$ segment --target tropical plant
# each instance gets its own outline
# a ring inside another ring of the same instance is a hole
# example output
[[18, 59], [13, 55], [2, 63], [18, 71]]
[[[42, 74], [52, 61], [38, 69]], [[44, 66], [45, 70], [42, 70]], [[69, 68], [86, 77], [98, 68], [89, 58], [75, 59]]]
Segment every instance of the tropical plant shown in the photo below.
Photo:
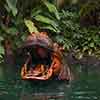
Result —
[[41, 5], [39, 9], [33, 9], [32, 16], [33, 19], [38, 22], [39, 29], [51, 30], [49, 31], [54, 34], [52, 34], [52, 35], [55, 41], [56, 40], [58, 43], [63, 44], [63, 45], [66, 50], [70, 50], [73, 49], [76, 53], [78, 58], [80, 58], [84, 55], [93, 55], [100, 46], [100, 37], [98, 33], [99, 33], [99, 28], [93, 27], [95, 28], [85, 28], [80, 26], [79, 21], [79, 14], [76, 12], [71, 12], [67, 10], [68, 11], [63, 10], [59, 11], [54, 4], [48, 3], [50, 2], [44, 1], [46, 2], [42, 2], [42, 7]]
[[[4, 49], [1, 43], [3, 40], [8, 39], [12, 40], [13, 51], [14, 49], [15, 51], [17, 47], [21, 45], [27, 36], [29, 32], [33, 32], [46, 31], [48, 32], [52, 39], [62, 45], [65, 49], [67, 51], [73, 50], [76, 54], [77, 58], [81, 58], [84, 55], [95, 55], [100, 57], [100, 28], [96, 27], [86, 28], [80, 26], [79, 21], [80, 16], [79, 15], [78, 11], [65, 10], [61, 9], [58, 10], [56, 6], [52, 3], [51, 3], [46, 0], [41, 0], [41, 4], [37, 7], [33, 7], [32, 4], [28, 3], [28, 4], [26, 3], [26, 7], [23, 2], [23, 5], [19, 5], [21, 4], [19, 3], [23, 1], [13, 0], [6, 0], [6, 2], [2, 2], [2, 9], [6, 11], [1, 11], [6, 13], [2, 14], [6, 16], [0, 17], [1, 22], [0, 20], [0, 62], [3, 61], [4, 53]], [[31, 8], [29, 8], [29, 5], [31, 5]], [[33, 0], [33, 1], [31, 3], [35, 1]], [[22, 11], [25, 10], [25, 12]], [[27, 12], [28, 9], [28, 14]], [[26, 2], [28, 1], [24, 1]], [[13, 3], [14, 1], [14, 5]], [[22, 6], [22, 10], [21, 8]]]
[[[2, 2], [2, 9], [1, 9], [0, 12], [3, 12], [5, 11], [5, 13], [3, 14], [1, 13], [1, 17], [0, 28], [0, 62], [4, 60], [1, 59], [3, 59], [5, 51], [4, 49], [4, 45], [3, 41], [7, 40], [11, 40], [12, 42], [12, 46], [13, 50], [17, 50], [15, 49], [17, 48], [22, 44], [26, 37], [28, 32], [35, 31], [36, 31], [36, 29], [34, 25], [35, 24], [31, 24], [34, 23], [29, 20], [25, 19], [24, 18], [25, 13], [24, 11], [21, 15], [20, 9], [17, 8], [17, 7], [19, 4], [20, 3], [16, 1], [18, 0], [6, 0], [6, 2], [5, 2], [0, 1], [1, 2]], [[27, 30], [27, 26], [28, 28], [30, 30]], [[1, 10], [2, 10], [4, 10], [2, 11]]]
[[[72, 40], [73, 35], [72, 32], [77, 29], [75, 29], [76, 19], [78, 18], [77, 13], [73, 13], [68, 11], [64, 11], [64, 10], [59, 11], [54, 4], [52, 4], [49, 2], [45, 1], [45, 3], [43, 0], [42, 4], [43, 5], [37, 8], [39, 9], [33, 9], [31, 16], [32, 16], [33, 20], [37, 21], [38, 22], [38, 26], [40, 27], [37, 27], [41, 30], [48, 30], [52, 33], [55, 33], [51, 35], [55, 36], [54, 37], [54, 40], [55, 38], [58, 43], [59, 41], [59, 43], [64, 45], [64, 49], [65, 48], [69, 50], [72, 46], [73, 45]], [[76, 27], [78, 27], [77, 24]]]

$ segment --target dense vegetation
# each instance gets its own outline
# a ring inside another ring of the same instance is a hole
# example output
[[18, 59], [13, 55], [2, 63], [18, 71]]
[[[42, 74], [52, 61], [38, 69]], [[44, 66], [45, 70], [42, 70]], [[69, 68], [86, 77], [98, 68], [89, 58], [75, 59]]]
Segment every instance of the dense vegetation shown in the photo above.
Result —
[[[43, 31], [47, 31], [53, 40], [56, 41], [65, 48], [66, 52], [73, 51], [78, 59], [82, 58], [85, 55], [92, 55], [97, 57], [100, 58], [100, 32], [99, 23], [95, 23], [98, 22], [99, 22], [100, 15], [92, 17], [91, 16], [91, 12], [93, 16], [94, 15], [98, 14], [98, 10], [100, 9], [99, 4], [99, 0], [93, 2], [93, 1], [88, 0], [88, 3], [85, 3], [85, 1], [82, 5], [82, 0], [79, 4], [79, 2], [73, 5], [70, 3], [64, 4], [63, 7], [53, 2], [50, 2], [50, 0], [31, 0], [31, 2], [30, 2], [27, 0], [17, 0], [0, 0], [0, 47], [0, 62], [4, 61], [3, 60], [4, 54], [4, 47], [3, 41], [8, 40], [9, 40], [12, 42], [12, 46], [13, 50], [14, 50], [23, 43], [29, 32], [36, 32]], [[88, 20], [86, 20], [86, 19], [88, 15]], [[96, 5], [97, 3], [98, 5], [98, 6]], [[61, 0], [57, 0], [59, 1]], [[73, 1], [75, 0], [71, 0]]]

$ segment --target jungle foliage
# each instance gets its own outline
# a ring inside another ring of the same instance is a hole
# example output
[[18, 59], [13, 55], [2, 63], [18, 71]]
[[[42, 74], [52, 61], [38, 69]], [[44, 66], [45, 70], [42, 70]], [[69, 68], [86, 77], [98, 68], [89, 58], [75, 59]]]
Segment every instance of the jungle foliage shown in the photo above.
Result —
[[[75, 52], [76, 57], [80, 59], [81, 58], [85, 55], [91, 55], [95, 56], [100, 57], [100, 28], [94, 25], [94, 26], [87, 27], [83, 26], [80, 25], [80, 17], [86, 16], [88, 12], [86, 12], [82, 6], [79, 11], [74, 10], [64, 9], [58, 9], [55, 4], [51, 3], [46, 0], [31, 0], [31, 3], [27, 2], [28, 0], [19, 0], [3, 0], [5, 1], [0, 0], [0, 16], [1, 14], [0, 21], [0, 62], [3, 61], [4, 53], [3, 42], [1, 41], [8, 40], [6, 39], [11, 40], [12, 44], [13, 50], [16, 50], [17, 47], [21, 45], [27, 36], [29, 32], [47, 31], [53, 40], [63, 46], [67, 52], [73, 50], [71, 51]], [[91, 19], [94, 20], [96, 19]]]

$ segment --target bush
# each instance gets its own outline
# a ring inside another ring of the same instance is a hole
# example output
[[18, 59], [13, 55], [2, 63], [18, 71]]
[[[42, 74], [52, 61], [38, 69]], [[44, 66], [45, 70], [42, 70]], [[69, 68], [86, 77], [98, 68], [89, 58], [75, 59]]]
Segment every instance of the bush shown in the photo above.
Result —
[[[81, 27], [79, 23], [79, 17], [80, 17], [78, 13], [74, 11], [75, 12], [73, 12], [66, 10], [60, 10], [62, 11], [57, 10], [56, 6], [48, 2], [43, 2], [42, 6], [38, 9], [36, 10], [33, 9], [34, 12], [32, 12], [32, 18], [38, 22], [38, 25], [40, 30], [44, 29], [46, 30], [50, 30], [49, 32], [53, 33], [53, 35], [52, 35], [54, 39], [55, 40], [60, 44], [62, 44], [67, 51], [74, 50], [74, 51], [79, 59], [80, 58], [84, 55], [95, 55], [95, 53], [99, 51], [100, 45], [100, 36], [99, 31], [100, 29], [96, 27], [84, 28], [86, 27]], [[100, 53], [98, 53], [98, 56], [100, 56]]]
[[[6, 6], [5, 7], [5, 2], [4, 5], [3, 5], [6, 12], [5, 16], [3, 18], [5, 19], [1, 19], [0, 32], [0, 42], [1, 44], [1, 41], [6, 39], [7, 38], [12, 40], [13, 42], [13, 50], [16, 50], [17, 47], [21, 45], [27, 36], [28, 34], [26, 33], [31, 32], [45, 31], [49, 32], [52, 39], [62, 45], [65, 49], [67, 51], [73, 50], [75, 53], [77, 58], [81, 58], [84, 55], [95, 55], [99, 57], [100, 57], [100, 34], [99, 30], [100, 30], [98, 27], [85, 28], [80, 26], [79, 21], [79, 19], [80, 17], [78, 12], [66, 10], [58, 10], [55, 5], [49, 2], [45, 1], [42, 0], [40, 6], [33, 8], [32, 7], [29, 13], [31, 14], [27, 15], [23, 12], [20, 12], [20, 8], [19, 10], [16, 5], [18, 5], [19, 1], [18, 3], [17, 0], [13, 6], [11, 2], [6, 2]], [[4, 50], [2, 46], [0, 45], [0, 58], [1, 60], [3, 56], [1, 55], [4, 55]], [[24, 9], [25, 11], [28, 9]], [[25, 8], [27, 8], [26, 6]], [[24, 6], [24, 3], [23, 4]], [[5, 8], [6, 7], [6, 10]]]

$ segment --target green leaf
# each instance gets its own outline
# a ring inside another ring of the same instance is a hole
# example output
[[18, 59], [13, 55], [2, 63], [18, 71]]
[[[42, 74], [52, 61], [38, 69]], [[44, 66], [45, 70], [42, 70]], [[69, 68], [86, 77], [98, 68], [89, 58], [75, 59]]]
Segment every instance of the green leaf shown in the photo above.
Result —
[[18, 30], [14, 27], [12, 27], [7, 29], [6, 28], [6, 32], [9, 34], [16, 35], [14, 34], [18, 33]]
[[21, 38], [23, 42], [25, 40], [27, 36], [26, 35], [22, 35]]
[[0, 44], [0, 54], [4, 54], [4, 49]]
[[44, 2], [44, 3], [48, 9], [50, 11], [48, 12], [54, 13], [57, 19], [60, 20], [59, 12], [58, 11], [56, 7], [56, 6], [49, 2], [45, 1]]
[[31, 13], [31, 17], [32, 17], [36, 16], [42, 12], [41, 7], [40, 9], [36, 10], [38, 9], [33, 9]]
[[40, 22], [41, 22], [48, 24], [52, 24], [50, 25], [55, 24], [54, 20], [51, 20], [50, 18], [40, 15], [38, 15], [34, 17], [35, 19], [36, 20]]
[[30, 20], [24, 19], [25, 24], [27, 27], [30, 33], [35, 32], [39, 32], [37, 28], [35, 27], [34, 23]]
[[94, 47], [94, 43], [90, 43], [90, 47]]
[[1, 54], [0, 56], [0, 59], [3, 58]]
[[38, 15], [34, 17], [34, 19], [40, 22], [51, 25], [51, 27], [52, 25], [54, 29], [58, 32], [61, 32], [58, 30], [60, 29], [56, 27], [58, 27], [57, 23], [53, 20], [50, 19], [50, 18], [40, 15]]
[[4, 5], [4, 6], [8, 13], [12, 10], [7, 6], [9, 5]]
[[[6, 0], [8, 7], [12, 12], [13, 16], [16, 16], [17, 12], [18, 12], [16, 7], [17, 1], [18, 0]], [[6, 8], [7, 8], [7, 7], [6, 6]]]
[[58, 31], [54, 29], [56, 28], [51, 27], [53, 26], [48, 25], [44, 27], [41, 27], [41, 29], [46, 29], [50, 30], [54, 32], [56, 32]]
[[63, 36], [58, 35], [54, 38], [56, 39], [58, 43], [60, 43], [64, 44], [65, 43], [64, 38]]
[[4, 62], [4, 59], [2, 55], [0, 53], [0, 63]]
[[12, 35], [17, 35], [15, 34], [19, 32], [18, 31], [16, 27], [11, 27], [9, 28], [7, 27], [3, 24], [1, 24], [1, 27], [4, 32], [9, 34]]
[[0, 37], [0, 42], [3, 40], [5, 39], [1, 36]]

